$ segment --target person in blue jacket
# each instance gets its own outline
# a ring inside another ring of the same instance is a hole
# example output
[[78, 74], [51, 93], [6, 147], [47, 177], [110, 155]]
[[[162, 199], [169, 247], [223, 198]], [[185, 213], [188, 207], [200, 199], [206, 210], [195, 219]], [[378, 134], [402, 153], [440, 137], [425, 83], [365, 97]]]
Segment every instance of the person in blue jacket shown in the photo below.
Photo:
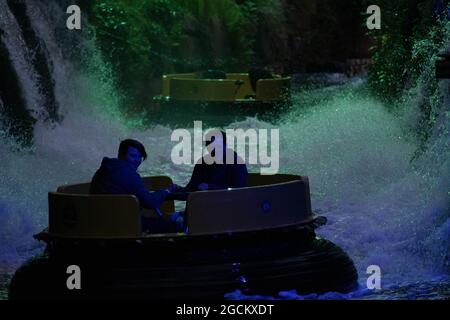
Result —
[[[178, 186], [173, 185], [166, 189], [149, 192], [145, 186], [137, 170], [143, 160], [147, 159], [147, 154], [143, 145], [139, 141], [131, 139], [121, 141], [118, 152], [118, 158], [110, 158], [104, 157], [100, 167], [93, 176], [90, 186], [90, 194], [131, 194], [136, 196], [139, 200], [141, 207], [154, 210], [159, 216], [158, 220], [142, 216], [142, 226], [144, 231], [148, 231], [153, 233], [166, 232], [175, 232], [176, 226], [175, 222], [164, 219], [162, 214], [159, 208], [169, 194], [170, 195]], [[174, 220], [179, 217], [171, 217]]]

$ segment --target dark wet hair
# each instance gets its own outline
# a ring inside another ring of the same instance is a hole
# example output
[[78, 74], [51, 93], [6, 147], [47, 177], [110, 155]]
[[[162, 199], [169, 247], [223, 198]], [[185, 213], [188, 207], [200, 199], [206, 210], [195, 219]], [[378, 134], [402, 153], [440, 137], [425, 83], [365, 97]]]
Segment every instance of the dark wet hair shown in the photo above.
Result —
[[142, 143], [136, 140], [132, 139], [127, 139], [122, 141], [121, 141], [118, 152], [118, 156], [119, 158], [127, 153], [127, 152], [130, 147], [134, 147], [135, 148], [139, 151], [143, 158], [144, 161], [147, 157], [147, 154], [145, 148]]
[[[227, 144], [226, 139], [226, 133], [224, 131], [218, 130], [212, 130], [208, 132], [208, 135], [210, 135], [214, 133], [216, 136], [219, 132], [221, 133], [224, 145], [226, 145]], [[207, 146], [212, 143], [215, 139], [215, 137], [213, 134], [210, 141], [207, 141], [205, 142], [206, 146]]]

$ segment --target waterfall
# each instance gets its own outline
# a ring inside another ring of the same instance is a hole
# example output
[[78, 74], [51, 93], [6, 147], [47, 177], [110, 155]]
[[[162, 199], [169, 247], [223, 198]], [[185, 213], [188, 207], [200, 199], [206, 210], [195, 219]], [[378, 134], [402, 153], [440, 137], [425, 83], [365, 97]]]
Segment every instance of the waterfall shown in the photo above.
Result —
[[[6, 0], [0, 0], [0, 28], [2, 37], [2, 44], [6, 49], [10, 60], [13, 66], [19, 82], [18, 86], [25, 103], [26, 108], [32, 116], [38, 119], [44, 119], [48, 113], [46, 109], [39, 85], [39, 77], [34, 66], [29, 62], [33, 60], [34, 52], [28, 47], [25, 41], [19, 25], [15, 17], [9, 7]], [[6, 79], [2, 79], [2, 86], [5, 85]]]

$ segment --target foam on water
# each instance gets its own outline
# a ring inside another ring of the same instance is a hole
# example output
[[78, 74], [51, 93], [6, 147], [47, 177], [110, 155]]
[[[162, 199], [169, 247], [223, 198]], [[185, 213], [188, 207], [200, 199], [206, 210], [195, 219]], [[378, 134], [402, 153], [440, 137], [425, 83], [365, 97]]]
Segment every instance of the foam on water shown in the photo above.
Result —
[[[382, 272], [382, 291], [375, 297], [419, 298], [423, 297], [438, 298], [440, 294], [449, 294], [450, 280], [450, 200], [449, 196], [450, 184], [450, 122], [448, 88], [448, 81], [441, 81], [442, 108], [438, 113], [436, 124], [425, 153], [413, 160], [413, 155], [419, 144], [414, 135], [407, 129], [411, 127], [411, 113], [418, 112], [417, 106], [407, 102], [401, 116], [390, 114], [380, 103], [364, 94], [356, 87], [341, 87], [334, 97], [313, 107], [297, 105], [301, 112], [296, 111], [297, 117], [280, 126], [280, 166], [284, 172], [308, 175], [310, 179], [313, 211], [328, 217], [328, 224], [318, 230], [318, 235], [333, 241], [344, 249], [355, 262], [359, 275], [360, 288], [348, 294], [331, 293], [300, 296], [294, 291], [280, 292], [280, 299], [360, 299], [373, 293], [366, 286], [366, 268], [371, 265], [379, 265]], [[248, 296], [238, 290], [227, 295], [228, 299], [264, 299], [268, 297]]]

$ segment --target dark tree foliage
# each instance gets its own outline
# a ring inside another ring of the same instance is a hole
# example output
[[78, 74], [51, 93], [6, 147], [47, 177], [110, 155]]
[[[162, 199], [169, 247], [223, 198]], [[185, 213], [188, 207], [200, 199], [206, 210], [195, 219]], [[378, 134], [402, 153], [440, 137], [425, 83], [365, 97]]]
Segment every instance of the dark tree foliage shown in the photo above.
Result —
[[[373, 43], [371, 50], [373, 62], [369, 71], [368, 83], [372, 92], [383, 101], [388, 109], [395, 112], [397, 108], [407, 102], [418, 103], [419, 110], [418, 121], [413, 129], [421, 143], [416, 155], [420, 154], [425, 150], [427, 141], [435, 125], [435, 121], [443, 103], [442, 93], [439, 87], [439, 82], [435, 76], [435, 62], [438, 58], [438, 54], [444, 50], [449, 50], [450, 32], [450, 23], [448, 19], [448, 1], [430, 0], [404, 0], [394, 1], [382, 0], [377, 2], [382, 11], [382, 24], [381, 29], [367, 32]], [[442, 4], [441, 9], [437, 8], [437, 4]]]
[[276, 12], [281, 8], [276, 0], [264, 1], [260, 0], [248, 1], [239, 4], [232, 0], [134, 0], [92, 1], [86, 8], [98, 44], [106, 61], [110, 63], [115, 73], [119, 87], [124, 91], [127, 98], [127, 105], [134, 109], [143, 107], [151, 101], [152, 96], [159, 93], [158, 81], [164, 73], [178, 72], [193, 72], [209, 69], [221, 69], [229, 72], [246, 70], [254, 57], [253, 40], [258, 29], [257, 18], [265, 15], [265, 22], [270, 23], [277, 20], [280, 15]]
[[[381, 29], [368, 32], [368, 36], [372, 41], [371, 51], [373, 63], [369, 73], [369, 83], [374, 93], [388, 103], [399, 99], [404, 90], [414, 86], [424, 67], [438, 52], [442, 47], [445, 40], [445, 22], [443, 16], [439, 17], [434, 10], [434, 0], [404, 0], [394, 1], [382, 0], [377, 2], [382, 11], [382, 24]], [[365, 2], [369, 4], [370, 0]]]

